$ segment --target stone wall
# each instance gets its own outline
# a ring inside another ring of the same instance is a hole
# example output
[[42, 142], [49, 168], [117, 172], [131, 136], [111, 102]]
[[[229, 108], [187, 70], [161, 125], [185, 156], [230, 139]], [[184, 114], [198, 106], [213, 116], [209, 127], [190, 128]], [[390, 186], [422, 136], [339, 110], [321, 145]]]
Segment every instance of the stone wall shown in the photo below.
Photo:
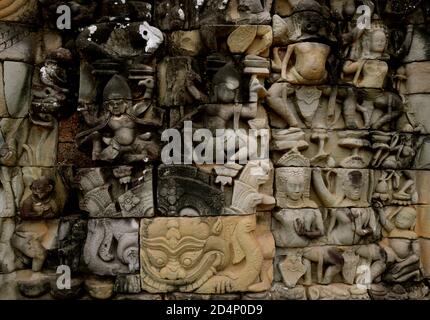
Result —
[[[0, 0], [0, 299], [421, 299], [429, 297], [430, 259], [430, 142], [430, 7], [426, 1], [284, 0], [198, 0], [122, 1]], [[202, 160], [212, 153], [226, 154], [229, 161], [212, 164]], [[170, 149], [180, 145], [180, 163], [168, 163]], [[269, 157], [256, 157], [259, 151], [267, 142], [270, 149]], [[233, 135], [215, 137], [216, 129], [232, 129]], [[68, 8], [71, 13], [71, 28], [66, 28]]]

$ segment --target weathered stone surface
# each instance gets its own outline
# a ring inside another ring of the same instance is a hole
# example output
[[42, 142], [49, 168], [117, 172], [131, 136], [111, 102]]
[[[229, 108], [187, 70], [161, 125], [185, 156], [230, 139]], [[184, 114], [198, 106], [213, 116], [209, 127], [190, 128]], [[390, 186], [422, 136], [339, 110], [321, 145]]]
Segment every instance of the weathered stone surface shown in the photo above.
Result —
[[50, 274], [35, 272], [30, 271], [32, 270], [23, 270], [16, 273], [16, 280], [18, 287], [19, 291], [23, 296], [31, 298], [37, 297], [41, 296], [46, 293], [50, 290], [50, 281], [54, 274]]
[[141, 290], [141, 283], [140, 276], [138, 275], [118, 275], [115, 280], [114, 289], [115, 293], [139, 293]]
[[179, 56], [183, 55], [188, 56], [196, 56], [200, 54], [203, 49], [203, 45], [199, 30], [193, 30], [191, 31], [178, 31], [172, 32], [169, 36], [169, 50], [173, 55], [177, 55]]
[[204, 102], [207, 98], [200, 88], [198, 83], [202, 81], [197, 61], [190, 57], [167, 57], [158, 64], [158, 77], [159, 99], [158, 101], [161, 106], [169, 107], [194, 103]]
[[401, 88], [401, 93], [406, 94], [411, 94], [430, 93], [430, 84], [429, 86], [430, 78], [430, 62], [415, 62], [407, 64], [396, 72], [399, 77], [405, 77], [399, 79], [403, 85]]
[[157, 209], [162, 215], [171, 216], [201, 216], [222, 215], [225, 200], [222, 192], [214, 183], [214, 177], [203, 172], [192, 166], [173, 166], [163, 165], [158, 168], [158, 182]]
[[[194, 218], [156, 218], [152, 220], [144, 219], [141, 222], [140, 242], [141, 246], [141, 268], [142, 288], [149, 292], [169, 292], [173, 291], [192, 292], [208, 294], [248, 291], [261, 291], [266, 290], [270, 287], [272, 276], [273, 239], [268, 229], [259, 230], [255, 215], [243, 217]], [[177, 252], [178, 246], [184, 246], [184, 252]], [[229, 271], [236, 276], [226, 275]], [[158, 246], [160, 242], [165, 243], [162, 247]], [[172, 242], [173, 234], [177, 240]]]
[[[428, 1], [282, 0], [98, 0], [0, 0], [0, 299], [73, 299], [158, 300], [385, 299], [429, 299], [430, 269], [430, 201], [428, 181], [430, 170], [430, 25]], [[66, 4], [71, 10], [71, 30], [66, 16], [56, 10]], [[66, 266], [70, 268], [71, 289], [62, 289], [69, 275]]]
[[421, 206], [416, 206], [417, 215], [416, 220], [417, 226], [416, 224], [416, 229], [417, 235], [421, 237], [430, 239], [430, 206], [423, 206], [419, 205]]
[[15, 227], [15, 223], [14, 219], [10, 218], [0, 218], [0, 262], [0, 274], [4, 274], [12, 272], [15, 270], [15, 254], [11, 244], [11, 239], [13, 235]]
[[325, 286], [320, 285], [316, 285], [307, 287], [307, 295], [309, 300], [344, 300], [348, 299], [353, 300], [368, 300], [370, 299], [366, 289], [361, 289], [354, 286], [338, 283], [340, 284], [333, 284]]
[[114, 218], [149, 217], [154, 214], [153, 184], [152, 177], [152, 167], [140, 168], [129, 166], [122, 166], [111, 168], [99, 168], [83, 169], [79, 171], [77, 178], [82, 193], [80, 203], [80, 209], [88, 212], [90, 217], [95, 218]]
[[85, 288], [91, 297], [95, 299], [101, 300], [105, 300], [111, 298], [114, 293], [114, 284], [112, 280], [107, 278], [106, 278], [90, 277], [92, 278], [87, 278], [85, 281]]
[[[107, 275], [132, 274], [139, 270], [139, 247], [138, 236], [139, 224], [137, 220], [133, 219], [90, 219], [88, 222], [88, 233], [83, 254], [84, 260], [90, 271], [98, 275]], [[103, 290], [113, 290], [113, 283], [107, 287], [103, 285]]]

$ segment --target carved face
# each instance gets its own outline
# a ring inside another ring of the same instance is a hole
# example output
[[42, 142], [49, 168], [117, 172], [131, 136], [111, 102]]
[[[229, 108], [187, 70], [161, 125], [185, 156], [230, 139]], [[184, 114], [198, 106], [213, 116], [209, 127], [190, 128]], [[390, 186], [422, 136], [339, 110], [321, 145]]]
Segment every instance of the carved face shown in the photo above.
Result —
[[372, 52], [383, 53], [385, 50], [385, 46], [386, 48], [387, 41], [385, 33], [381, 30], [376, 30], [378, 31], [373, 32], [371, 36], [371, 48], [370, 48]]
[[30, 188], [32, 192], [33, 196], [36, 201], [43, 201], [49, 199], [50, 196], [54, 188], [54, 184], [50, 179], [46, 178], [42, 178], [40, 179], [34, 180]]
[[286, 191], [287, 197], [291, 199], [292, 200], [296, 201], [302, 198], [305, 188], [304, 180], [304, 176], [294, 175], [293, 175], [289, 177], [288, 178], [286, 185]]
[[151, 286], [160, 288], [172, 286], [169, 289], [173, 291], [176, 286], [183, 286], [183, 290], [190, 291], [194, 288], [193, 285], [197, 287], [210, 278], [213, 274], [224, 262], [228, 249], [223, 239], [212, 234], [207, 224], [200, 222], [200, 218], [193, 218], [186, 223], [179, 222], [174, 219], [160, 219], [151, 224], [148, 229], [148, 237], [141, 238], [142, 262], [143, 273], [151, 279], [144, 277], [143, 281]]
[[126, 110], [129, 105], [129, 103], [127, 100], [121, 99], [114, 99], [116, 100], [111, 100], [106, 102], [106, 106], [107, 108], [113, 115], [118, 116], [124, 114]]
[[346, 197], [352, 201], [356, 201], [360, 200], [362, 191], [362, 182], [363, 184], [362, 173], [359, 171], [351, 171], [353, 172], [349, 172], [344, 181], [343, 185], [343, 189]]

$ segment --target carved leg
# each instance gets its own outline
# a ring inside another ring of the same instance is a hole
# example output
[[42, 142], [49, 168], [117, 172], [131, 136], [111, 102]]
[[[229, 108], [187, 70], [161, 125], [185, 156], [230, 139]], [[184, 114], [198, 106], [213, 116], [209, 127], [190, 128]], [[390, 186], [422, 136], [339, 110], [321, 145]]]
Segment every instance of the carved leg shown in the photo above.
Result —
[[303, 264], [305, 265], [306, 271], [304, 278], [304, 284], [307, 285], [311, 285], [312, 283], [312, 274], [311, 261], [307, 259], [303, 259]]

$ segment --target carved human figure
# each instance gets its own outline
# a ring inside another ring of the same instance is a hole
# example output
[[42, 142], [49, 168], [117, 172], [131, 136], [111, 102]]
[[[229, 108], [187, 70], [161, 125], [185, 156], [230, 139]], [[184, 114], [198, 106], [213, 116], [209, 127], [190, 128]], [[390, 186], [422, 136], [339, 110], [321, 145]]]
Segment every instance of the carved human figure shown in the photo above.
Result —
[[[364, 126], [366, 128], [378, 129], [390, 121], [400, 116], [404, 110], [403, 101], [398, 95], [388, 92], [381, 92], [379, 89], [383, 88], [389, 70], [387, 62], [390, 56], [386, 53], [388, 45], [388, 34], [385, 26], [378, 22], [372, 22], [371, 28], [356, 33], [351, 52], [343, 67], [342, 79], [358, 88], [362, 88], [361, 91], [355, 92], [352, 88], [348, 89], [344, 103], [344, 114], [349, 128], [356, 128], [357, 126], [351, 118], [355, 110], [359, 111], [363, 114]], [[375, 109], [379, 110], [380, 116], [375, 116]], [[363, 103], [357, 103], [358, 97]]]
[[[322, 202], [324, 206], [332, 208], [335, 207], [363, 207], [363, 202], [368, 203], [362, 199], [367, 196], [368, 180], [368, 171], [364, 170], [347, 169], [343, 169], [336, 172], [336, 189], [334, 193], [329, 190], [323, 179], [320, 168], [314, 168], [312, 174], [313, 185], [317, 194]], [[333, 171], [329, 172], [329, 176]]]
[[297, 168], [280, 168], [276, 169], [276, 187], [277, 191], [276, 196], [278, 206], [284, 208], [315, 208], [318, 206], [309, 197], [310, 193], [311, 169], [309, 168], [295, 167]]
[[412, 207], [403, 207], [395, 208], [387, 215], [380, 202], [374, 204], [377, 212], [378, 212], [380, 221], [384, 229], [386, 238], [380, 244], [385, 251], [387, 256], [387, 268], [383, 277], [384, 281], [395, 282], [404, 282], [411, 279], [417, 279], [421, 276], [420, 269], [420, 248], [417, 235], [414, 230], [416, 221], [416, 210]]
[[343, 76], [345, 80], [349, 81], [357, 87], [370, 88], [382, 88], [388, 71], [388, 64], [384, 60], [388, 60], [388, 55], [385, 54], [388, 44], [388, 39], [387, 32], [384, 26], [376, 22], [372, 24], [371, 29], [367, 29], [363, 32], [359, 34], [360, 38], [354, 39], [354, 45], [357, 46], [356, 50], [352, 51], [349, 57], [350, 60], [345, 62], [343, 69]]
[[47, 177], [43, 177], [33, 181], [30, 186], [32, 193], [29, 197], [24, 200], [21, 207], [21, 218], [25, 220], [40, 219], [47, 219], [56, 217], [58, 215], [59, 211], [58, 205], [57, 205], [54, 193], [55, 182], [51, 179]]
[[88, 106], [85, 108], [80, 109], [85, 120], [93, 128], [77, 134], [77, 138], [80, 145], [90, 142], [92, 143], [92, 159], [110, 161], [120, 158], [127, 162], [146, 161], [155, 159], [158, 155], [159, 149], [156, 143], [151, 140], [151, 133], [138, 134], [138, 130], [139, 126], [151, 126], [153, 123], [142, 118], [147, 108], [142, 108], [140, 103], [133, 105], [130, 87], [124, 77], [115, 74], [111, 79], [106, 86], [103, 92], [103, 108], [99, 116], [95, 110], [89, 110]]
[[45, 220], [51, 218], [55, 218], [59, 213], [60, 208], [54, 190], [55, 184], [53, 180], [44, 176], [33, 181], [30, 187], [32, 194], [24, 200], [21, 207], [20, 216], [21, 221], [18, 223], [11, 241], [12, 245], [17, 250], [18, 266], [20, 269], [31, 260], [32, 270], [36, 272], [41, 271], [47, 255], [47, 250], [56, 246], [56, 237], [58, 226], [58, 219], [49, 220]]
[[374, 235], [376, 232], [377, 227], [376, 223], [376, 219], [372, 208], [337, 208], [335, 209], [331, 209], [331, 214], [327, 230], [328, 240], [331, 244], [346, 245], [358, 244], [368, 237]]
[[281, 61], [280, 67], [281, 75], [281, 79], [293, 84], [318, 85], [326, 82], [328, 74], [326, 68], [327, 60], [331, 50], [329, 46], [323, 43], [311, 42], [303, 42], [289, 45], [282, 61], [279, 56], [279, 48], [275, 48], [274, 53], [274, 58], [275, 66], [279, 66], [279, 61]]
[[307, 247], [312, 241], [321, 237], [324, 235], [324, 226], [320, 210], [319, 209], [303, 208], [301, 209], [284, 209], [274, 213], [273, 217], [272, 228], [277, 246], [284, 247]]
[[266, 91], [264, 87], [257, 78], [257, 75], [252, 75], [249, 86], [249, 103], [239, 103], [238, 99], [240, 83], [240, 76], [239, 74], [232, 64], [229, 63], [217, 71], [213, 79], [213, 99], [214, 104], [210, 104], [205, 106], [207, 127], [212, 130], [225, 128], [228, 122], [234, 115], [234, 121], [235, 129], [238, 129], [239, 119], [252, 119], [257, 116], [258, 98], [266, 96]]

